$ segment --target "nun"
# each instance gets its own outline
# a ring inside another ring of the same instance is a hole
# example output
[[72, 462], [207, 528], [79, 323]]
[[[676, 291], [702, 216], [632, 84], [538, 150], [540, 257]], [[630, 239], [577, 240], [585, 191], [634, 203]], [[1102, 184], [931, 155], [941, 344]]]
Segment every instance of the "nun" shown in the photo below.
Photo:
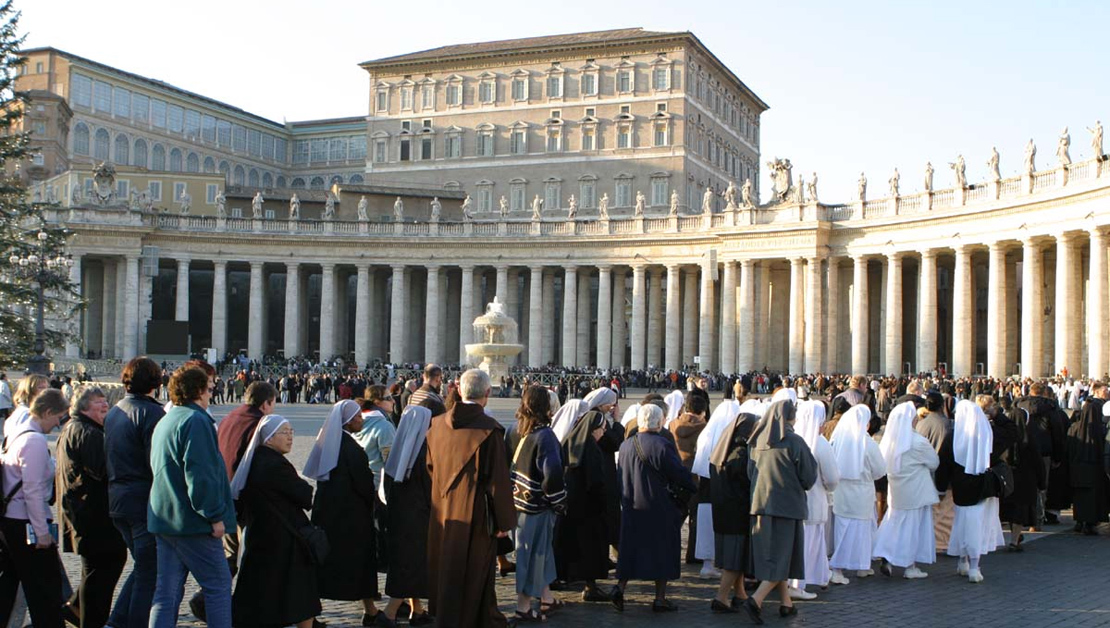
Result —
[[232, 602], [233, 622], [236, 627], [284, 626], [294, 624], [299, 628], [322, 626], [315, 618], [321, 611], [315, 567], [305, 545], [294, 532], [310, 523], [304, 511], [312, 507], [313, 490], [310, 484], [300, 477], [286, 457], [293, 447], [293, 429], [286, 419], [278, 415], [267, 415], [259, 421], [231, 483], [232, 498], [238, 501], [242, 524], [245, 528], [243, 554]]
[[784, 618], [796, 615], [797, 611], [787, 591], [787, 580], [805, 578], [805, 546], [803, 525], [808, 513], [806, 493], [817, 481], [817, 463], [803, 440], [793, 430], [796, 408], [790, 400], [774, 402], [754, 428], [749, 440], [749, 476], [751, 483], [751, 576], [761, 582], [755, 592], [742, 606], [754, 624], [762, 624], [762, 605], [767, 595], [774, 589], [780, 597], [779, 615]]
[[[691, 555], [689, 545], [694, 545], [693, 558], [702, 561], [702, 568], [699, 574], [700, 578], [720, 578], [723, 574], [714, 568], [715, 548], [714, 525], [710, 484], [710, 456], [724, 431], [733, 424], [739, 412], [739, 403], [733, 400], [724, 400], [715, 409], [707, 422], [701, 422], [697, 436], [691, 470], [699, 487], [689, 525], [696, 536], [691, 535], [687, 550], [687, 563]], [[676, 434], [676, 441], [681, 432], [678, 428], [685, 426], [681, 416], [671, 426], [671, 431]], [[693, 406], [699, 406], [703, 402], [696, 401], [697, 397], [691, 396], [689, 403]]]
[[832, 447], [820, 432], [826, 416], [824, 403], [819, 401], [805, 401], [798, 405], [795, 433], [803, 439], [817, 463], [817, 479], [806, 495], [808, 513], [804, 524], [805, 554], [805, 579], [790, 580], [788, 592], [793, 599], [812, 600], [818, 596], [814, 593], [806, 591], [806, 584], [814, 584], [822, 588], [827, 586], [831, 573], [829, 569], [826, 526], [829, 513], [829, 494], [835, 490], [839, 481], [839, 473]]
[[978, 404], [970, 400], [961, 400], [956, 404], [954, 428], [941, 455], [945, 462], [942, 467], [948, 475], [952, 489], [955, 512], [952, 531], [947, 550], [948, 555], [959, 557], [957, 573], [962, 576], [966, 575], [970, 583], [980, 583], [984, 579], [980, 566], [980, 557], [1006, 544], [999, 518], [999, 502], [995, 476], [990, 470], [993, 447], [993, 433], [988, 419]]
[[[1067, 430], [1067, 454], [1070, 482], [1073, 498], [1073, 515], [1077, 530], [1086, 535], [1097, 535], [1097, 524], [1108, 521], [1108, 479], [1103, 459], [1103, 451], [1106, 441], [1106, 429], [1103, 416], [1104, 401], [1092, 395], [1087, 398], [1082, 408], [1074, 414], [1078, 417]], [[1096, 392], [1102, 388], [1101, 384], [1096, 384]]]
[[748, 439], [759, 418], [758, 414], [740, 413], [726, 425], [708, 458], [712, 530], [714, 538], [714, 566], [722, 572], [717, 595], [711, 603], [711, 611], [716, 614], [737, 613], [748, 596], [744, 587], [743, 575], [750, 570], [750, 513], [751, 499], [748, 472]]
[[[583, 400], [585, 410], [580, 420], [587, 420], [594, 424], [599, 421], [604, 424], [604, 430], [601, 437], [597, 442], [603, 454], [602, 466], [605, 474], [607, 531], [609, 544], [614, 547], [618, 545], [621, 525], [620, 514], [620, 480], [616, 464], [617, 454], [625, 437], [624, 428], [615, 420], [614, 415], [619, 412], [617, 395], [610, 387], [601, 387], [589, 393]], [[559, 441], [563, 441], [566, 437], [560, 436]]]
[[427, 572], [427, 549], [428, 527], [431, 505], [431, 482], [426, 463], [426, 435], [431, 423], [432, 411], [426, 407], [410, 405], [404, 409], [398, 425], [392, 449], [383, 469], [383, 481], [378, 493], [382, 502], [387, 505], [386, 545], [390, 551], [385, 589], [390, 600], [384, 612], [387, 619], [395, 621], [403, 602], [408, 599], [410, 611], [409, 624], [415, 626], [430, 624], [433, 620], [419, 601], [429, 596]]
[[681, 411], [685, 404], [685, 396], [682, 391], [675, 389], [664, 397], [664, 402], [667, 408], [664, 427], [669, 428], [670, 423], [676, 419], [680, 415]]
[[829, 581], [834, 584], [848, 584], [849, 580], [844, 574], [844, 570], [855, 570], [861, 578], [873, 575], [871, 567], [876, 527], [876, 514], [874, 481], [886, 475], [885, 462], [878, 445], [868, 433], [867, 429], [871, 416], [869, 408], [863, 404], [857, 404], [843, 414], [832, 434], [831, 443], [840, 477], [834, 496], [834, 550], [830, 563], [832, 571]]
[[939, 465], [939, 457], [930, 442], [912, 428], [917, 411], [912, 401], [906, 401], [894, 407], [889, 413], [880, 446], [888, 477], [888, 508], [877, 532], [874, 555], [882, 560], [881, 571], [886, 576], [892, 575], [892, 565], [904, 568], [903, 577], [907, 579], [925, 578], [928, 574], [917, 567], [918, 564], [931, 564], [935, 562], [936, 552], [932, 508], [939, 500], [932, 475]]
[[379, 612], [373, 601], [379, 596], [376, 565], [374, 523], [375, 483], [366, 452], [352, 435], [361, 431], [363, 420], [359, 404], [350, 400], [342, 400], [334, 405], [318, 434], [302, 473], [318, 483], [312, 510], [312, 523], [324, 530], [329, 541], [330, 550], [324, 563], [318, 567], [319, 593], [324, 600], [361, 601], [364, 610], [362, 625], [372, 625]]

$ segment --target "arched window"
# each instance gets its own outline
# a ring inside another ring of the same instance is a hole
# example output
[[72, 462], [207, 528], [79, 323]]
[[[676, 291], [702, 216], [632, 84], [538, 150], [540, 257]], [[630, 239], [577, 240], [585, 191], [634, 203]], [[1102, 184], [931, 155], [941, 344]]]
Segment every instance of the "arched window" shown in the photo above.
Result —
[[279, 176], [276, 178], [275, 185], [276, 188], [286, 188], [286, 180], [284, 176]]
[[161, 171], [165, 171], [165, 150], [163, 146], [159, 144], [155, 144], [152, 149], [151, 156], [151, 170]]
[[355, 174], [350, 177], [349, 182], [351, 184], [360, 184], [364, 182], [363, 176], [359, 174]]
[[191, 152], [187, 157], [186, 162], [186, 171], [192, 173], [196, 173], [200, 171], [200, 163], [199, 158], [196, 154]]
[[343, 179], [341, 175], [333, 175], [330, 181], [329, 186], [343, 183]]
[[251, 169], [248, 176], [248, 185], [251, 187], [259, 187], [260, 181], [260, 177], [259, 172], [255, 169]]
[[262, 187], [267, 188], [273, 188], [273, 179], [272, 174], [268, 172], [263, 174], [262, 179]]
[[290, 187], [294, 189], [303, 189], [305, 186], [305, 180], [300, 177], [296, 177], [291, 181]]
[[325, 180], [321, 177], [317, 176], [312, 178], [310, 182], [310, 189], [324, 189], [325, 185]]
[[227, 161], [221, 161], [218, 168], [218, 172], [222, 174], [226, 177], [230, 174], [230, 167]]
[[83, 123], [78, 123], [74, 129], [73, 149], [75, 154], [84, 155], [89, 155], [89, 150], [90, 133], [88, 126]]
[[205, 158], [204, 163], [204, 173], [216, 173], [216, 167], [215, 160], [210, 156]]
[[93, 155], [95, 159], [105, 161], [109, 160], [109, 152], [110, 136], [106, 129], [101, 128], [96, 131], [94, 138]]
[[121, 133], [117, 135], [114, 142], [115, 146], [114, 149], [115, 153], [114, 157], [115, 163], [123, 165], [129, 164], [130, 142], [127, 136]]
[[146, 168], [148, 165], [147, 156], [148, 158], [147, 143], [142, 139], [135, 139], [134, 148], [132, 156], [132, 165], [139, 167]]
[[169, 168], [170, 172], [181, 172], [183, 169], [183, 161], [182, 150], [175, 148], [170, 151]]
[[235, 185], [239, 185], [241, 186], [245, 184], [245, 180], [246, 174], [244, 169], [241, 165], [237, 165], [234, 170], [233, 181]]

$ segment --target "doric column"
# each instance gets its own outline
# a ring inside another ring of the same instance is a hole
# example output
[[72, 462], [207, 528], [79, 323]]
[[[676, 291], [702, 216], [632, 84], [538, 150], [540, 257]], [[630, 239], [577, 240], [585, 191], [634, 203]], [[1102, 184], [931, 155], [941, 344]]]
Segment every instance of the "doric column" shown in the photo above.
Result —
[[768, 337], [769, 325], [769, 315], [771, 296], [770, 278], [771, 274], [771, 263], [768, 259], [757, 263], [753, 295], [755, 304], [753, 318], [753, 360], [757, 371], [767, 366], [770, 341]]
[[284, 334], [283, 341], [285, 359], [301, 356], [303, 352], [300, 344], [301, 314], [300, 308], [301, 280], [298, 262], [286, 262], [287, 270], [285, 288], [285, 299]]
[[989, 244], [987, 336], [987, 374], [992, 377], [1001, 378], [1009, 374], [1009, 368], [1006, 362], [1006, 340], [1008, 336], [1007, 321], [1007, 311], [1010, 306], [1006, 301], [1007, 288], [1006, 267], [1006, 249], [1001, 242], [994, 242]]
[[970, 246], [965, 244], [955, 245], [955, 263], [953, 289], [953, 313], [952, 332], [953, 342], [951, 374], [957, 377], [972, 376], [974, 351], [973, 342], [973, 308], [971, 256]]
[[[227, 261], [218, 260], [214, 261], [213, 308], [211, 322], [212, 348], [216, 349], [217, 359], [222, 359], [227, 352]], [[131, 267], [128, 259], [128, 283], [130, 284]], [[129, 358], [134, 357], [133, 352], [128, 354]], [[134, 326], [128, 325], [129, 330]], [[137, 279], [137, 265], [136, 267], [136, 281]]]
[[542, 266], [533, 266], [530, 271], [529, 288], [528, 360], [528, 367], [533, 368], [541, 367], [543, 363], [543, 332], [545, 325], [543, 302], [543, 293], [544, 275]]
[[750, 259], [740, 261], [739, 302], [739, 318], [736, 325], [737, 345], [737, 372], [744, 373], [755, 370], [754, 341], [757, 331], [754, 319], [755, 312], [754, 293], [755, 277], [754, 279], [755, 261]]
[[682, 362], [681, 354], [682, 332], [680, 293], [681, 267], [675, 263], [667, 267], [665, 338], [664, 368], [671, 370], [680, 369]]
[[715, 287], [712, 275], [712, 268], [704, 261], [701, 267], [701, 273], [699, 306], [698, 353], [700, 357], [699, 371], [714, 370], [715, 365], [714, 360], [713, 340], [715, 301]]
[[1107, 322], [1107, 236], [1101, 228], [1093, 228], [1090, 233], [1090, 254], [1087, 308], [1088, 360], [1087, 376], [1103, 380], [1107, 372], [1107, 337], [1108, 333]]
[[[143, 271], [141, 260], [140, 262], [138, 308], [139, 315], [138, 320], [139, 337], [137, 351], [141, 354], [147, 354], [147, 333], [148, 323], [152, 318], [152, 305], [153, 278]], [[158, 261], [154, 260], [155, 267], [157, 268]]]
[[599, 282], [597, 316], [597, 357], [596, 364], [598, 368], [607, 369], [611, 367], [612, 358], [611, 351], [612, 330], [611, 325], [612, 308], [611, 277], [611, 267], [607, 265], [598, 266], [599, 274]]
[[805, 281], [804, 264], [804, 258], [792, 258], [790, 262], [791, 270], [789, 296], [789, 327], [787, 336], [788, 342], [788, 369], [791, 374], [800, 374], [805, 370], [804, 332], [804, 315], [805, 311], [803, 286]]
[[333, 263], [322, 263], [319, 339], [319, 355], [321, 361], [328, 360], [335, 356], [336, 338], [335, 311], [336, 299], [336, 269]]
[[442, 363], [442, 340], [439, 333], [440, 309], [440, 265], [428, 265], [427, 270], [427, 280], [425, 312], [425, 340], [424, 363]]
[[496, 266], [496, 290], [495, 294], [503, 304], [507, 304], [508, 296], [508, 266]]
[[840, 289], [840, 273], [839, 258], [829, 257], [827, 261], [827, 271], [826, 275], [827, 293], [825, 301], [825, 354], [824, 369], [826, 373], [836, 373], [840, 371], [839, 357], [840, 339], [839, 321]]
[[[82, 257], [77, 254], [72, 254], [73, 265], [69, 268], [69, 281], [75, 288], [78, 298], [85, 297], [85, 291], [82, 278]], [[73, 336], [66, 341], [65, 348], [65, 356], [72, 358], [79, 358], [81, 351], [81, 344], [87, 335], [86, 330], [79, 324]], [[82, 312], [78, 311], [76, 315], [80, 324]], [[85, 316], [87, 321], [87, 312]]]
[[920, 372], [936, 370], [937, 364], [937, 267], [936, 251], [931, 249], [921, 251], [921, 259], [919, 275], [919, 293], [917, 313], [918, 342], [917, 347], [917, 361], [916, 370]]
[[561, 364], [563, 366], [576, 366], [577, 338], [577, 299], [578, 295], [577, 278], [577, 266], [566, 266], [564, 270], [563, 293], [563, 307], [562, 314], [563, 318]]
[[[390, 341], [390, 362], [395, 364], [403, 362], [406, 348], [405, 323], [407, 314], [405, 310], [405, 264], [392, 265], [391, 308], [389, 337]], [[466, 288], [465, 275], [464, 275], [464, 296]], [[464, 306], [468, 302], [464, 297]]]
[[1055, 310], [1056, 322], [1055, 337], [1055, 359], [1054, 372], [1058, 374], [1066, 368], [1070, 377], [1080, 376], [1081, 371], [1079, 360], [1079, 342], [1081, 333], [1076, 324], [1076, 316], [1078, 312], [1078, 287], [1081, 283], [1081, 278], [1076, 277], [1075, 237], [1071, 234], [1061, 233], [1056, 235], [1057, 251], [1056, 255]]
[[807, 260], [807, 267], [808, 275], [806, 287], [805, 320], [805, 372], [813, 374], [823, 370], [825, 364], [824, 359], [822, 341], [822, 306], [825, 301], [822, 295], [822, 257], [812, 257]]
[[1043, 258], [1039, 243], [1033, 237], [1023, 238], [1022, 283], [1022, 306], [1021, 329], [1022, 338], [1021, 355], [1021, 376], [1026, 377], [1040, 377], [1043, 373], [1043, 355], [1044, 351], [1043, 324], [1044, 291], [1043, 278]]
[[543, 311], [546, 315], [542, 329], [542, 356], [541, 365], [556, 363], [555, 330], [555, 273], [546, 269], [543, 273], [542, 297]]
[[696, 267], [692, 268], [688, 267], [685, 272], [682, 319], [683, 323], [682, 336], [683, 340], [682, 359], [682, 365], [693, 364], [693, 358], [698, 350], [698, 271]]
[[737, 333], [736, 318], [736, 291], [737, 287], [736, 262], [732, 261], [725, 261], [722, 280], [721, 329], [719, 368], [721, 372], [728, 374], [736, 372], [737, 343], [736, 338]]
[[190, 259], [178, 259], [177, 266], [176, 289], [175, 314], [175, 321], [189, 321], [189, 275]]
[[648, 300], [647, 315], [648, 319], [647, 326], [647, 352], [646, 361], [648, 365], [658, 368], [662, 365], [662, 352], [663, 298], [662, 281], [663, 273], [659, 267], [651, 267], [648, 272]]
[[472, 343], [473, 323], [475, 318], [474, 309], [474, 267], [470, 265], [461, 265], [461, 272], [459, 338], [459, 362], [464, 365], [469, 364], [465, 345]]
[[371, 310], [371, 274], [369, 264], [360, 264], [357, 268], [356, 291], [355, 336], [355, 361], [359, 368], [365, 367], [370, 358]]
[[255, 360], [261, 360], [263, 353], [263, 331], [262, 327], [263, 315], [263, 262], [253, 260], [250, 265], [248, 336], [248, 356]]
[[902, 312], [903, 292], [902, 279], [903, 275], [902, 254], [898, 252], [887, 254], [888, 269], [886, 287], [886, 307], [884, 355], [884, 373], [891, 375], [900, 375], [902, 371], [902, 344], [903, 336], [902, 332], [903, 320]]
[[645, 336], [646, 332], [645, 267], [641, 264], [633, 265], [632, 310], [631, 351], [631, 360], [630, 367], [635, 370], [641, 370], [646, 368]]
[[116, 317], [115, 312], [116, 296], [116, 264], [114, 260], [104, 259], [104, 269], [102, 281], [102, 306], [101, 349], [103, 357], [116, 357], [115, 350], [115, 327]]
[[590, 330], [592, 316], [590, 296], [590, 274], [588, 270], [584, 270], [578, 278], [577, 287], [578, 291], [577, 306], [576, 353], [576, 365], [583, 366], [596, 365], [595, 361], [591, 360], [589, 348], [591, 343]]
[[852, 367], [853, 374], [866, 374], [868, 370], [868, 350], [869, 304], [867, 266], [868, 258], [862, 255], [858, 255], [853, 258], [854, 269], [853, 292]]
[[628, 329], [625, 298], [627, 274], [623, 268], [613, 273], [612, 281], [613, 287], [612, 294], [611, 325], [613, 330], [611, 340], [611, 365], [615, 368], [624, 368], [626, 364], [625, 349], [628, 337]]
[[128, 360], [136, 356], [125, 354], [125, 343], [127, 288], [127, 266], [125, 258], [117, 258], [115, 262], [116, 277], [115, 302], [115, 321], [114, 336], [115, 357], [122, 360]]

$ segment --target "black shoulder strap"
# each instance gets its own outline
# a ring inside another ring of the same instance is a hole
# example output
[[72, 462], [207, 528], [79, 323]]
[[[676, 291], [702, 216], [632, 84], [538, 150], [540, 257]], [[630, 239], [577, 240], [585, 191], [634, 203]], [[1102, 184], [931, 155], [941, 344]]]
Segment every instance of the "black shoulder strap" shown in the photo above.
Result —
[[[22, 479], [15, 484], [9, 492], [4, 495], [3, 500], [3, 505], [6, 507], [23, 486], [23, 482]], [[11, 437], [10, 441], [13, 442], [19, 437], [28, 433], [34, 432], [36, 430], [24, 430]], [[2, 450], [6, 453], [9, 443], [9, 439], [5, 438], [3, 442]], [[2, 484], [2, 479], [0, 479], [0, 484]]]

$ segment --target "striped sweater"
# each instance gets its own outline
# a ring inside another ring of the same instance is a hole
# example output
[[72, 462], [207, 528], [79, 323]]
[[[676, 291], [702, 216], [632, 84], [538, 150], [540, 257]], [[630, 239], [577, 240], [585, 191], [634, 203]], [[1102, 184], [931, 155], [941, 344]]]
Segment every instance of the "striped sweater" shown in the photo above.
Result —
[[566, 493], [564, 486], [563, 467], [558, 439], [550, 427], [544, 427], [533, 431], [520, 442], [514, 456], [511, 474], [515, 507], [520, 513], [537, 514], [547, 510], [561, 512], [565, 509]]

